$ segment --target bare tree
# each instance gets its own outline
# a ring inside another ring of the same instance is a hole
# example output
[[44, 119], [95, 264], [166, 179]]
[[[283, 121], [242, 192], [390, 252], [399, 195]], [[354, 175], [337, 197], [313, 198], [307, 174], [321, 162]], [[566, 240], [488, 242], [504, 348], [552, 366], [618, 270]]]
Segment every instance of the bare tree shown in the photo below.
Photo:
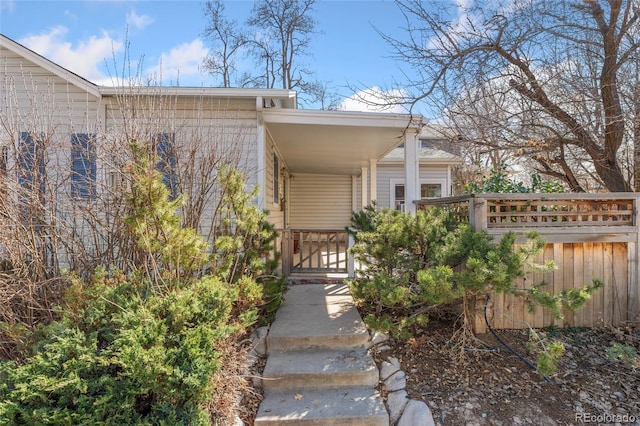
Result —
[[407, 27], [406, 41], [382, 35], [395, 49], [398, 57], [412, 68], [417, 76], [408, 86], [412, 93], [408, 100], [411, 105], [424, 101], [441, 110], [452, 125], [462, 125], [466, 138], [494, 149], [508, 149], [520, 158], [525, 157], [538, 172], [563, 180], [573, 191], [595, 188], [593, 181], [610, 191], [632, 191], [631, 171], [637, 168], [625, 160], [628, 147], [632, 145], [630, 127], [633, 120], [633, 102], [627, 102], [634, 90], [624, 90], [623, 75], [630, 75], [640, 60], [640, 34], [638, 30], [640, 7], [638, 0], [540, 0], [478, 1], [467, 7], [450, 3], [428, 3], [417, 0], [398, 0], [397, 4], [406, 17]]
[[286, 89], [304, 88], [305, 83], [311, 72], [300, 65], [299, 59], [308, 54], [307, 49], [311, 40], [310, 36], [314, 33], [316, 22], [311, 14], [315, 0], [259, 0], [255, 5], [247, 24], [258, 30], [252, 42], [255, 46], [254, 53], [261, 63], [267, 63], [263, 78], [267, 88], [275, 88], [279, 79], [281, 88]]
[[322, 110], [335, 110], [337, 109], [341, 99], [332, 85], [328, 82], [324, 82], [317, 80], [315, 81], [306, 83], [305, 88], [306, 92], [310, 98], [309, 102], [318, 104], [318, 107]]
[[236, 70], [235, 57], [242, 52], [243, 47], [247, 45], [248, 39], [245, 33], [235, 20], [229, 20], [224, 17], [224, 10], [225, 8], [223, 0], [216, 0], [212, 1], [207, 1], [205, 5], [205, 12], [208, 22], [203, 34], [212, 43], [212, 49], [204, 61], [203, 68], [215, 76], [219, 75], [222, 79], [222, 87], [231, 87], [231, 79], [232, 75]]
[[73, 85], [61, 83], [55, 76], [44, 76], [34, 79], [30, 71], [3, 63], [0, 79], [0, 305], [0, 320], [32, 326], [56, 316], [53, 306], [60, 303], [68, 282], [60, 269], [66, 269], [76, 276], [88, 278], [98, 265], [127, 272], [147, 266], [125, 222], [130, 211], [125, 197], [131, 182], [132, 143], [144, 145], [158, 159], [157, 168], [164, 174], [168, 188], [185, 199], [180, 210], [183, 225], [197, 229], [212, 245], [221, 230], [224, 188], [219, 171], [231, 167], [250, 176], [256, 173], [249, 141], [256, 117], [224, 98], [201, 96], [178, 96], [174, 88], [140, 84], [141, 76], [117, 77], [118, 87], [102, 89], [108, 92], [98, 102]]

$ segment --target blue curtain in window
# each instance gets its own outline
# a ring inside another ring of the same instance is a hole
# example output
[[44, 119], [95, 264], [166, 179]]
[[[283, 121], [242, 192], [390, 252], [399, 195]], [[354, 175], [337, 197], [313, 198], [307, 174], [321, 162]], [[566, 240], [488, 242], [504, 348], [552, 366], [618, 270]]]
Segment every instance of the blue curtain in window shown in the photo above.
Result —
[[158, 171], [162, 172], [164, 185], [169, 189], [172, 199], [176, 199], [178, 192], [178, 188], [176, 170], [175, 139], [175, 135], [171, 133], [159, 133], [154, 136], [153, 140], [156, 154], [159, 158], [159, 162], [156, 166]]
[[71, 153], [71, 196], [76, 199], [81, 199], [94, 200], [96, 196], [96, 179], [97, 171], [95, 134], [77, 133], [72, 134], [71, 141], [72, 148]]

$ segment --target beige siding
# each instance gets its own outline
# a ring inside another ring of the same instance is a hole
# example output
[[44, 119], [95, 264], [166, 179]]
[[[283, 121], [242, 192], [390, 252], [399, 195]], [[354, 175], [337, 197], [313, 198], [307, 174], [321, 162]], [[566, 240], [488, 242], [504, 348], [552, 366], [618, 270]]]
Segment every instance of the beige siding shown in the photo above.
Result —
[[[379, 165], [377, 169], [377, 205], [380, 207], [390, 207], [391, 199], [391, 180], [397, 180], [404, 181], [404, 170], [402, 165]], [[434, 180], [438, 181], [442, 180], [446, 182], [446, 186], [449, 187], [447, 167], [446, 165], [439, 166], [435, 165], [420, 165], [420, 180]]]
[[0, 72], [1, 114], [11, 120], [2, 127], [10, 127], [12, 131], [29, 130], [48, 133], [46, 134], [95, 131], [100, 121], [100, 99], [81, 88], [75, 86], [37, 65], [21, 57], [6, 49], [0, 48]]
[[[136, 94], [136, 88], [124, 88], [121, 95], [100, 97], [90, 93], [91, 85], [79, 87], [10, 51], [3, 48], [0, 52], [0, 113], [3, 123], [0, 132], [0, 144], [9, 148], [9, 170], [7, 176], [16, 177], [15, 164], [18, 135], [22, 130], [45, 135], [47, 186], [47, 206], [55, 206], [54, 214], [63, 229], [73, 230], [73, 238], [85, 241], [85, 250], [98, 254], [108, 243], [86, 226], [82, 214], [99, 219], [106, 229], [115, 221], [114, 215], [123, 214], [104, 207], [106, 200], [123, 194], [123, 186], [114, 187], [114, 181], [122, 182], [122, 166], [127, 160], [127, 146], [132, 140], [145, 141], [157, 133], [175, 133], [178, 180], [188, 199], [182, 213], [190, 212], [196, 219], [201, 233], [208, 236], [220, 197], [217, 170], [221, 165], [231, 165], [244, 173], [249, 191], [257, 184], [257, 171], [264, 159], [257, 157], [257, 117], [255, 99], [235, 99], [192, 96], [176, 96], [172, 88], [158, 88], [154, 96]], [[95, 133], [97, 137], [97, 185], [98, 200], [91, 202], [84, 200], [70, 202], [70, 158], [72, 133]], [[14, 177], [6, 182], [20, 190]]]
[[295, 174], [290, 181], [291, 194], [290, 227], [295, 228], [320, 229], [341, 229], [350, 224], [351, 208], [351, 175], [331, 175]]
[[[8, 176], [15, 176], [15, 164], [20, 132], [29, 132], [43, 149], [46, 177], [46, 196], [59, 201], [67, 200], [70, 187], [70, 173], [71, 133], [100, 134], [103, 122], [101, 99], [85, 90], [68, 82], [47, 70], [4, 48], [0, 48], [0, 114], [3, 124], [0, 128], [0, 144], [8, 150]], [[58, 209], [69, 209], [68, 203], [57, 203]], [[8, 185], [16, 183], [9, 180]]]
[[269, 136], [267, 139], [267, 144], [265, 152], [264, 165], [266, 169], [265, 189], [265, 208], [269, 213], [269, 221], [277, 228], [281, 229], [285, 227], [284, 214], [283, 206], [275, 202], [274, 192], [279, 194], [278, 198], [284, 197], [284, 177], [280, 175], [279, 178], [279, 188], [274, 188], [274, 154], [278, 156], [278, 166], [281, 170], [285, 165], [282, 159], [278, 154], [275, 148], [272, 138]]

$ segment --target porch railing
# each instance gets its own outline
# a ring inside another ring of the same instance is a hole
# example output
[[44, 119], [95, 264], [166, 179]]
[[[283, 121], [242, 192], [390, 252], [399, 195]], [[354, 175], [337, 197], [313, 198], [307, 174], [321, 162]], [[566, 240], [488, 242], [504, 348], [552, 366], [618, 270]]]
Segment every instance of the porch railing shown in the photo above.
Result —
[[534, 229], [546, 238], [548, 242], [570, 242], [593, 241], [594, 235], [599, 240], [631, 241], [636, 243], [638, 238], [637, 207], [639, 194], [632, 193], [584, 194], [568, 194], [478, 194], [416, 201], [418, 208], [426, 208], [430, 206], [442, 206], [452, 211], [459, 222], [470, 223], [476, 230], [484, 230], [493, 235], [500, 235], [510, 231], [520, 232], [526, 230]]
[[352, 263], [347, 251], [350, 246], [350, 238], [346, 231], [333, 229], [323, 230], [296, 229], [279, 230], [281, 238], [282, 270], [284, 274], [299, 273], [352, 273]]

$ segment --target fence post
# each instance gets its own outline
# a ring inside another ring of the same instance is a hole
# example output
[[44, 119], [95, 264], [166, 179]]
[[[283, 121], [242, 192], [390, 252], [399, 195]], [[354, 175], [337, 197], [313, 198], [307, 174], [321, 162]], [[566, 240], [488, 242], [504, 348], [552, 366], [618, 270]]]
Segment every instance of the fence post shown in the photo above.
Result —
[[291, 237], [290, 239], [291, 231], [289, 230], [281, 230], [281, 237], [282, 238], [281, 245], [282, 267], [282, 275], [289, 275], [291, 272], [292, 249], [291, 244]]
[[353, 254], [348, 250], [355, 245], [355, 241], [354, 236], [349, 233], [348, 235], [347, 254], [347, 274], [348, 278], [355, 278], [355, 259]]
[[[487, 202], [486, 198], [473, 194], [469, 200], [469, 221], [471, 226], [474, 231], [482, 231], [487, 229], [487, 210], [486, 208]], [[484, 305], [486, 296], [473, 294], [467, 301], [469, 306], [467, 315], [469, 315], [473, 332], [477, 334], [483, 334], [487, 332], [487, 328], [484, 318]], [[491, 308], [493, 304], [490, 302], [487, 313], [489, 318], [494, 317]]]
[[474, 194], [470, 197], [469, 202], [469, 221], [473, 230], [478, 231], [487, 230], [487, 209], [486, 211], [487, 200], [486, 198]]

